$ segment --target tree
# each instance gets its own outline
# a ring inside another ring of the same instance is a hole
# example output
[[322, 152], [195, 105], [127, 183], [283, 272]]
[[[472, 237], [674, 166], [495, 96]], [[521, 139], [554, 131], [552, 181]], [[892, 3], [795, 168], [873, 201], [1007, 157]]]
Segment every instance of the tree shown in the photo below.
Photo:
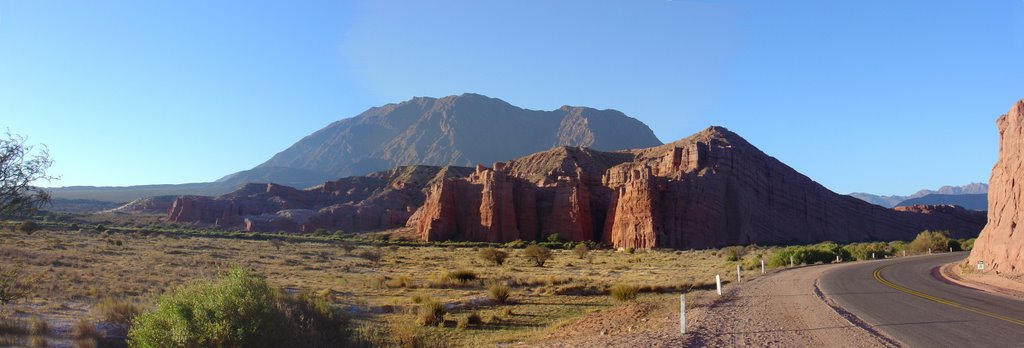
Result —
[[7, 216], [31, 213], [50, 201], [50, 194], [41, 188], [33, 185], [36, 181], [57, 179], [57, 177], [47, 175], [46, 171], [52, 166], [53, 162], [48, 153], [48, 148], [44, 145], [37, 150], [34, 146], [26, 144], [25, 138], [8, 132], [6, 139], [0, 138], [0, 216]]
[[535, 244], [531, 244], [524, 249], [524, 257], [538, 267], [543, 267], [546, 261], [550, 260], [553, 256], [551, 250], [543, 246]]
[[949, 231], [930, 231], [926, 230], [918, 234], [914, 240], [910, 243], [908, 248], [912, 253], [922, 254], [931, 251], [945, 251], [949, 246]]
[[586, 258], [589, 252], [589, 248], [587, 247], [585, 243], [579, 243], [573, 248], [573, 252], [579, 259], [583, 259]]

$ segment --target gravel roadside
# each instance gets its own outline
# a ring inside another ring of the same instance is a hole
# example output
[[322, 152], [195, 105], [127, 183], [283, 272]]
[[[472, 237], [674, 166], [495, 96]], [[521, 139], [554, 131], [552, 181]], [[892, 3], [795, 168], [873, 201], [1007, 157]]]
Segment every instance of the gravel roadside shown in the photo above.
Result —
[[695, 308], [687, 308], [688, 334], [680, 337], [678, 299], [627, 305], [589, 315], [560, 329], [546, 340], [533, 346], [554, 347], [598, 346], [603, 347], [816, 347], [898, 347], [899, 343], [852, 323], [834, 310], [816, 289], [816, 281], [823, 272], [842, 265], [822, 265], [782, 271], [753, 279], [728, 288], [721, 298], [708, 293], [697, 296]]

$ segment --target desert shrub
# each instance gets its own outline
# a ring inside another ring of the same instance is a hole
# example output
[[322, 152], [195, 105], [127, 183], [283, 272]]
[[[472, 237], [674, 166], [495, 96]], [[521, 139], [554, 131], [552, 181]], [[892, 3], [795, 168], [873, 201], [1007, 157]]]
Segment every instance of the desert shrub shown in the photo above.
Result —
[[417, 324], [423, 326], [434, 326], [444, 322], [445, 311], [442, 304], [431, 299], [428, 299], [419, 304], [416, 311], [417, 316], [416, 321]]
[[41, 228], [39, 224], [33, 221], [23, 221], [17, 226], [17, 230], [24, 233], [29, 234], [39, 230]]
[[509, 286], [499, 283], [497, 284], [493, 284], [488, 287], [488, 295], [491, 300], [497, 303], [502, 304], [506, 304], [511, 292]]
[[97, 340], [102, 339], [102, 336], [96, 328], [95, 324], [92, 321], [85, 317], [81, 317], [73, 324], [71, 338], [77, 342], [92, 342], [93, 346]]
[[141, 312], [141, 308], [135, 304], [128, 301], [118, 300], [111, 297], [106, 297], [92, 308], [93, 315], [103, 321], [125, 324], [130, 324], [132, 319]]
[[392, 288], [400, 288], [398, 287], [407, 288], [412, 287], [412, 279], [407, 276], [403, 275], [394, 278], [386, 282], [386, 286]]
[[352, 244], [350, 243], [343, 242], [339, 243], [339, 248], [347, 255], [351, 253], [356, 247]]
[[426, 295], [418, 294], [411, 297], [411, 301], [417, 304], [423, 303], [425, 301], [430, 299], [430, 297]]
[[275, 249], [276, 250], [280, 250], [280, 249], [282, 245], [283, 247], [284, 243], [281, 239], [273, 238], [272, 239], [268, 239], [268, 241]]
[[585, 259], [589, 253], [590, 249], [586, 244], [582, 243], [580, 243], [575, 246], [572, 250], [573, 254], [577, 256], [577, 258], [581, 259]]
[[492, 247], [488, 247], [480, 250], [478, 254], [480, 258], [484, 260], [492, 263], [495, 265], [502, 265], [508, 257], [508, 253], [502, 250]]
[[[634, 254], [636, 250], [635, 248], [631, 247], [626, 247], [624, 251], [629, 254]], [[715, 253], [713, 253], [713, 255], [718, 255]]]
[[955, 239], [950, 239], [947, 244], [947, 248], [940, 251], [960, 251], [964, 249], [962, 249], [961, 240]]
[[918, 234], [913, 241], [909, 244], [908, 249], [914, 253], [927, 253], [929, 250], [934, 251], [940, 251], [947, 250], [950, 240], [948, 231], [930, 231], [926, 230]]
[[134, 318], [127, 340], [131, 346], [153, 347], [158, 346], [196, 347], [211, 346], [234, 347], [307, 346], [344, 346], [351, 341], [348, 322], [340, 310], [330, 307], [323, 299], [308, 295], [296, 296], [286, 296], [269, 286], [263, 278], [236, 267], [219, 280], [195, 283], [178, 289], [170, 294], [161, 296], [153, 309]]
[[630, 301], [635, 300], [639, 292], [639, 288], [635, 286], [631, 285], [623, 284], [614, 284], [610, 290], [610, 294], [612, 298], [618, 301]]
[[475, 272], [467, 270], [457, 270], [455, 271], [451, 271], [446, 274], [445, 278], [451, 281], [460, 283], [465, 284], [475, 280], [478, 278]]
[[549, 242], [553, 243], [557, 243], [561, 242], [561, 239], [558, 233], [552, 233], [545, 239]]
[[538, 267], [542, 267], [547, 261], [553, 258], [551, 250], [545, 247], [538, 245], [535, 244], [528, 246], [524, 249], [523, 254], [526, 259], [533, 264]]
[[473, 325], [479, 325], [483, 322], [481, 317], [478, 312], [475, 312], [471, 313], [467, 316], [467, 320], [468, 324]]
[[41, 318], [37, 316], [34, 316], [29, 319], [28, 332], [29, 335], [40, 336], [45, 336], [50, 334], [49, 324]]
[[382, 255], [379, 249], [362, 249], [355, 255], [358, 257], [372, 262], [375, 264], [380, 262]]
[[726, 258], [727, 261], [738, 261], [742, 259], [746, 254], [746, 248], [742, 246], [730, 246], [722, 249], [722, 253]]
[[22, 299], [31, 293], [32, 285], [32, 279], [28, 279], [18, 267], [12, 267], [7, 269], [0, 268], [0, 305], [4, 305]]

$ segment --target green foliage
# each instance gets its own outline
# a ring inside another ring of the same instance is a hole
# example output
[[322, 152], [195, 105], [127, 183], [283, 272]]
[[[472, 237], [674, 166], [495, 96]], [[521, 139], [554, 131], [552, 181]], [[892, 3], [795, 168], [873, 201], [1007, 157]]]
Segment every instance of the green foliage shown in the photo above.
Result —
[[264, 279], [239, 268], [233, 268], [222, 280], [197, 283], [177, 289], [173, 294], [161, 296], [152, 310], [135, 317], [128, 335], [129, 345], [135, 347], [203, 347], [207, 346], [230, 347], [328, 346], [344, 346], [352, 341], [347, 318], [337, 309], [332, 308], [321, 298], [306, 296], [291, 297], [283, 295], [268, 285]]
[[635, 286], [626, 284], [616, 284], [611, 287], [610, 292], [611, 297], [616, 300], [624, 302], [629, 301], [635, 300], [639, 292], [639, 288]]
[[572, 250], [573, 253], [580, 259], [585, 259], [589, 253], [590, 249], [585, 243], [580, 243], [575, 246]]
[[544, 264], [553, 257], [551, 250], [546, 247], [534, 244], [528, 246], [524, 249], [523, 254], [526, 259], [533, 264], [538, 267], [543, 267]]
[[950, 243], [949, 233], [946, 231], [927, 231], [927, 230], [918, 234], [914, 240], [909, 245], [908, 249], [912, 252], [918, 254], [922, 254], [930, 251], [945, 251], [951, 246]]
[[730, 246], [722, 249], [722, 254], [725, 255], [727, 261], [733, 262], [741, 260], [746, 254], [746, 248], [743, 246]]
[[871, 260], [873, 254], [876, 259], [884, 258], [895, 253], [893, 248], [888, 243], [882, 242], [877, 242], [873, 243], [850, 243], [842, 248], [847, 251], [852, 258], [856, 260]]
[[560, 237], [558, 233], [552, 233], [547, 237], [547, 241], [552, 243], [556, 243], [561, 242], [561, 241]]
[[961, 241], [960, 244], [960, 248], [965, 251], [970, 251], [972, 250], [976, 240], [976, 238], [969, 238], [971, 239], [966, 239]]
[[770, 267], [781, 267], [789, 265], [791, 256], [795, 265], [805, 264], [826, 263], [833, 262], [838, 255], [842, 260], [847, 260], [851, 259], [849, 252], [833, 242], [825, 242], [814, 245], [806, 246], [791, 246], [780, 249], [773, 253], [767, 262]]
[[492, 263], [498, 266], [502, 265], [508, 257], [508, 253], [502, 250], [492, 247], [488, 247], [479, 250], [479, 257], [484, 260]]

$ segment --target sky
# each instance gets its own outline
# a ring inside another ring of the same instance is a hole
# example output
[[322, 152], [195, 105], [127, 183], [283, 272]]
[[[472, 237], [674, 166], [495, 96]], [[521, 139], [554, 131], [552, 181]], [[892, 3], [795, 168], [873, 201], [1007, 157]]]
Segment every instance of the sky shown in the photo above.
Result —
[[98, 1], [0, 0], [0, 127], [27, 137], [30, 144], [47, 144], [56, 163], [49, 172], [62, 178], [41, 186], [101, 185], [109, 186], [210, 181], [258, 165], [311, 132], [375, 106], [422, 96], [437, 97], [472, 92], [500, 98], [523, 108], [550, 110], [567, 104], [619, 110], [648, 124], [663, 142], [677, 140], [712, 125], [726, 126], [763, 150], [834, 191], [907, 194], [926, 188], [987, 181], [999, 149], [995, 119], [1024, 94], [1024, 0], [958, 1], [498, 1], [486, 0], [392, 1]]

